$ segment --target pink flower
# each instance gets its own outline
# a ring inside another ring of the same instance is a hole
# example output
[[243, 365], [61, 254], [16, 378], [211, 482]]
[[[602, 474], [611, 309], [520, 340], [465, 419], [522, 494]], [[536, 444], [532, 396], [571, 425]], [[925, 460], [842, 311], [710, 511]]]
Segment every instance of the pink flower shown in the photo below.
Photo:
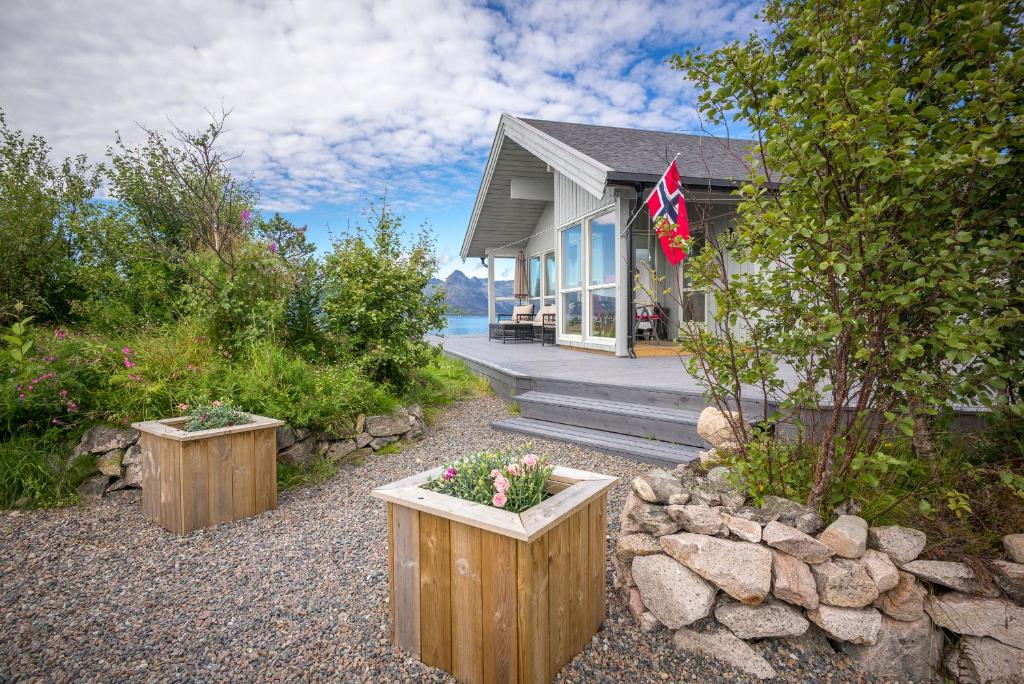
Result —
[[497, 477], [494, 482], [495, 489], [500, 493], [507, 491], [509, 489], [510, 485], [509, 481], [503, 477]]
[[268, 250], [271, 254], [275, 254], [277, 253], [279, 248], [277, 242], [273, 241], [271, 242], [270, 242], [268, 246]]
[[66, 337], [66, 332], [60, 329], [56, 329], [58, 330], [55, 330], [55, 337], [59, 340], [64, 340]]
[[78, 404], [73, 401], [69, 401], [67, 405], [67, 411], [70, 413], [75, 413], [78, 409]]
[[219, 400], [215, 400], [211, 402], [211, 405], [214, 407], [220, 407], [223, 405], [222, 404]]
[[130, 347], [125, 347], [121, 349], [122, 353], [126, 355], [130, 355], [133, 353]]
[[18, 396], [19, 400], [23, 400], [26, 398], [26, 394], [22, 392]]
[[500, 470], [498, 469], [493, 469], [490, 473], [490, 477], [495, 478], [501, 477], [502, 475]]
[[529, 469], [534, 469], [537, 465], [539, 461], [538, 457], [534, 454], [526, 454], [522, 459], [525, 466]]
[[132, 374], [128, 374], [128, 378], [133, 381], [136, 382], [142, 382], [143, 378], [140, 376]]
[[453, 467], [449, 467], [445, 472], [443, 476], [445, 480], [451, 480], [455, 478], [457, 473], [456, 469]]
[[493, 495], [492, 499], [492, 503], [494, 507], [503, 508], [507, 502], [507, 497], [503, 492], [499, 491]]
[[179, 403], [177, 407], [180, 411], [187, 411], [189, 408], [189, 404], [185, 403]]
[[68, 391], [64, 388], [63, 387], [60, 391], [60, 395], [61, 399], [66, 399], [68, 395]]
[[127, 369], [133, 368], [137, 365], [128, 358], [126, 356], [123, 360], [124, 367]]
[[249, 209], [245, 209], [241, 211], [241, 218], [244, 223], [247, 224], [251, 221], [251, 213]]
[[515, 477], [521, 475], [522, 471], [520, 465], [517, 463], [511, 463], [506, 465], [506, 470], [509, 474], [511, 476]]

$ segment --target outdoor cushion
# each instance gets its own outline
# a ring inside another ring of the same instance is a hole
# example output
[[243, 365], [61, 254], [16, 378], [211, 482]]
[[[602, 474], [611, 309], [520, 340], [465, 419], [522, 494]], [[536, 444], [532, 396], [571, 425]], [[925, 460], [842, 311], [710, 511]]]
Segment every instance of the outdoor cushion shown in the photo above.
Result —
[[520, 315], [527, 316], [533, 316], [533, 307], [532, 303], [527, 305], [518, 305], [514, 307], [511, 317], [511, 320], [503, 320], [499, 322], [504, 325], [515, 324], [520, 324], [519, 317]]
[[546, 305], [541, 307], [533, 321], [533, 326], [543, 326], [543, 317], [547, 314], [556, 314], [556, 306], [552, 304], [553, 305]]

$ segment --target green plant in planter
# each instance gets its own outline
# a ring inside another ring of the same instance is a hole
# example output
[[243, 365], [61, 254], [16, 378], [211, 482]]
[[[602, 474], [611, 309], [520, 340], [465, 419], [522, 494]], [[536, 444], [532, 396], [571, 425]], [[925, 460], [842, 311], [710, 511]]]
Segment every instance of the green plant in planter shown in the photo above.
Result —
[[229, 402], [216, 400], [207, 405], [202, 405], [190, 408], [187, 417], [184, 430], [190, 432], [248, 424], [254, 422], [251, 416], [239, 410]]
[[547, 483], [553, 471], [553, 467], [549, 466], [545, 457], [530, 453], [519, 456], [512, 452], [481, 453], [447, 464], [441, 476], [427, 481], [424, 488], [478, 503], [518, 513], [538, 504], [548, 496]]

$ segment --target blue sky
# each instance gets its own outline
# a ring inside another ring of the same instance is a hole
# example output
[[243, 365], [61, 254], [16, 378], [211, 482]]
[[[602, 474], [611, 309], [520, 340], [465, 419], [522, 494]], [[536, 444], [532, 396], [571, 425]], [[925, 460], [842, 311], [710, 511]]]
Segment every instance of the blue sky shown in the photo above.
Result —
[[160, 129], [170, 122], [194, 129], [208, 121], [207, 110], [231, 109], [226, 146], [242, 153], [236, 171], [252, 178], [262, 197], [262, 208], [308, 226], [311, 239], [327, 247], [329, 229], [337, 233], [359, 220], [367, 201], [385, 192], [411, 229], [426, 220], [437, 234], [443, 276], [455, 267], [480, 275], [479, 260], [461, 265], [458, 252], [494, 130], [501, 112], [540, 118], [679, 131], [699, 129], [694, 88], [664, 64], [665, 57], [693, 46], [711, 47], [757, 30], [757, 3], [743, 0], [655, 2], [651, 0], [481, 3], [458, 0], [383, 0], [375, 2], [255, 1], [243, 2], [99, 0], [68, 3], [40, 0], [8, 0], [0, 19], [0, 103], [12, 126], [47, 137], [58, 156], [82, 153], [99, 162], [117, 129], [130, 141], [140, 138], [137, 123]]

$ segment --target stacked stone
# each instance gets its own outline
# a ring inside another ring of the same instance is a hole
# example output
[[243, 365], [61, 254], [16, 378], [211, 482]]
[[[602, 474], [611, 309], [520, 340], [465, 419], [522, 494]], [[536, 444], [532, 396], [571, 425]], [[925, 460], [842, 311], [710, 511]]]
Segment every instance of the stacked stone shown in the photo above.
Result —
[[[387, 445], [400, 440], [413, 441], [423, 436], [425, 425], [422, 410], [417, 404], [406, 408], [401, 408], [389, 415], [366, 416], [361, 414], [357, 419], [350, 433], [340, 435], [327, 432], [314, 432], [307, 429], [282, 427], [277, 430], [277, 457], [280, 462], [293, 465], [306, 465], [315, 457], [327, 457], [333, 462], [345, 461], [356, 462]], [[129, 488], [142, 488], [141, 448], [138, 443], [139, 433], [135, 429], [95, 426], [85, 433], [69, 458], [68, 467], [88, 455], [95, 458], [95, 472], [81, 482], [78, 488], [79, 495], [89, 498], [103, 497], [106, 493]]]
[[621, 531], [613, 560], [616, 584], [625, 594], [642, 631], [672, 630], [675, 647], [714, 657], [757, 678], [774, 677], [773, 667], [745, 642], [765, 638], [797, 638], [825, 644], [825, 637], [869, 672], [902, 680], [931, 681], [944, 663], [949, 674], [960, 681], [1021, 681], [1024, 665], [1024, 534], [1003, 541], [1011, 560], [991, 562], [989, 571], [963, 563], [917, 560], [927, 543], [923, 532], [903, 527], [871, 527], [856, 515], [840, 515], [826, 527], [816, 512], [790, 500], [768, 496], [761, 507], [747, 506], [744, 495], [730, 484], [729, 470], [719, 465], [702, 477], [683, 465], [671, 472], [657, 468], [634, 480], [621, 514]]

